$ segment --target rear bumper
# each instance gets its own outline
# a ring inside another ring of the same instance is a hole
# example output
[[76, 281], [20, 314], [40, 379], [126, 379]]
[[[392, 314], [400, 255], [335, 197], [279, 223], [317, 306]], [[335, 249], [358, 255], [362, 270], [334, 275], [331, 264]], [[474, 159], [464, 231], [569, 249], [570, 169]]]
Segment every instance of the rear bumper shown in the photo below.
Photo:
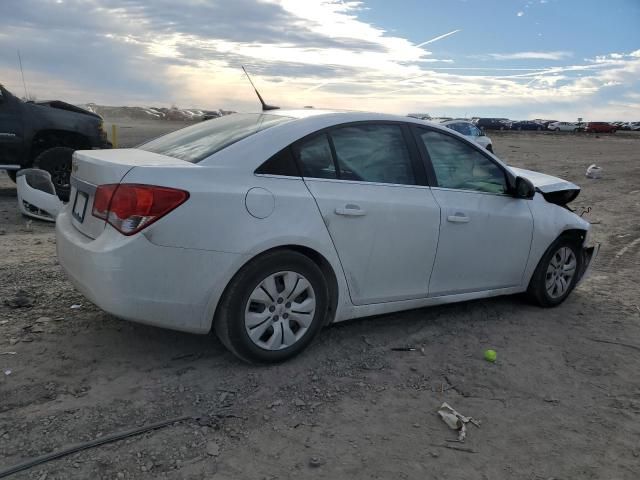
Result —
[[230, 270], [238, 260], [238, 255], [229, 253], [158, 246], [152, 243], [141, 233], [127, 238], [108, 226], [95, 240], [82, 234], [72, 225], [70, 211], [66, 209], [57, 216], [56, 227], [57, 253], [59, 262], [74, 285], [86, 298], [106, 312], [123, 319], [156, 326], [195, 333], [208, 333], [212, 319], [211, 302], [214, 292], [222, 291]]

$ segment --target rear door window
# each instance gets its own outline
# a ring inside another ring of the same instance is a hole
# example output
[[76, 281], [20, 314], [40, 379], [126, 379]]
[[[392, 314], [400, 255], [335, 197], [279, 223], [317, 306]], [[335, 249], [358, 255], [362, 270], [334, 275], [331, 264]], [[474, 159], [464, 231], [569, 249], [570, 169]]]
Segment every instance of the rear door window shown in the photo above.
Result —
[[416, 181], [412, 165], [411, 155], [406, 144], [401, 125], [381, 124], [362, 124], [336, 128], [330, 131], [330, 136], [334, 146], [340, 179], [392, 184], [415, 185]]
[[304, 177], [334, 179], [338, 178], [337, 169], [336, 169], [328, 137], [326, 133], [321, 134], [308, 138], [293, 146], [294, 153]]

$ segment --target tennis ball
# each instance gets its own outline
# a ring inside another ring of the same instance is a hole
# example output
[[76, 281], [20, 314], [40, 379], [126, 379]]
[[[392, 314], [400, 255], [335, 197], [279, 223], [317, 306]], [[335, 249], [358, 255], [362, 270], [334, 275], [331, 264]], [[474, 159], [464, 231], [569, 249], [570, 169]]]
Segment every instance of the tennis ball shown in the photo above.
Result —
[[495, 350], [489, 349], [488, 349], [484, 351], [484, 359], [490, 362], [495, 362], [497, 358], [497, 354]]

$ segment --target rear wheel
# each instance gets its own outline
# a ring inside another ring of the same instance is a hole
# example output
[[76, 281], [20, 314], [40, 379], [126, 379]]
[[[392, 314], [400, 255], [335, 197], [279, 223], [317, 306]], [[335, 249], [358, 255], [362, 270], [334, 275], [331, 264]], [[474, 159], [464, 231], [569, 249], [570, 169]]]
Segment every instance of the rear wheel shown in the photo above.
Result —
[[582, 268], [582, 258], [579, 247], [574, 239], [564, 236], [554, 242], [545, 253], [535, 270], [530, 282], [527, 293], [530, 299], [539, 305], [545, 307], [553, 307], [562, 303], [569, 295], [577, 283], [579, 273]]
[[560, 130], [559, 126], [558, 128], [557, 126], [554, 130], [557, 132], [561, 131]]
[[38, 155], [34, 161], [34, 167], [42, 169], [50, 173], [52, 181], [58, 197], [65, 202], [69, 200], [70, 190], [70, 180], [72, 157], [74, 149], [67, 147], [54, 147], [44, 151]]
[[273, 363], [284, 361], [296, 355], [306, 348], [320, 330], [327, 315], [328, 301], [328, 287], [320, 268], [306, 256], [296, 252], [283, 250], [265, 254], [242, 268], [228, 286], [214, 319], [215, 330], [222, 343], [239, 358], [248, 362]]

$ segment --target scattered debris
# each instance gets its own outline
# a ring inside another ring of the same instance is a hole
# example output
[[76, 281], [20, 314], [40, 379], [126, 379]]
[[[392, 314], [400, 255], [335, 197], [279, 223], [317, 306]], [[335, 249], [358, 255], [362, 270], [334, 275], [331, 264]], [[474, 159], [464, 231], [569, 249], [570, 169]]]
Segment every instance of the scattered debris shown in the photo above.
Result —
[[82, 304], [74, 304], [69, 308], [74, 309], [78, 309], [82, 308]]
[[276, 400], [268, 405], [268, 409], [269, 408], [273, 409], [275, 407], [282, 406], [283, 404], [282, 400]]
[[34, 298], [28, 291], [20, 289], [18, 290], [13, 298], [4, 300], [5, 305], [11, 308], [31, 308], [34, 304]]
[[307, 405], [302, 399], [298, 398], [296, 398], [294, 402], [295, 406], [299, 407], [303, 407]]
[[218, 456], [220, 452], [220, 448], [217, 442], [215, 441], [211, 441], [207, 443], [206, 451], [208, 455], [213, 456]]
[[602, 339], [587, 337], [587, 339], [596, 342], [622, 346], [628, 348], [634, 349], [640, 351], [640, 346], [619, 342], [603, 339]]
[[409, 346], [405, 347], [392, 347], [391, 350], [394, 351], [414, 351], [418, 350], [414, 347], [410, 347]]
[[585, 177], [593, 179], [598, 179], [602, 178], [602, 168], [597, 166], [596, 164], [593, 164], [588, 167]]
[[450, 428], [459, 432], [457, 441], [464, 442], [466, 435], [466, 424], [471, 423], [478, 427], [479, 427], [479, 422], [475, 420], [471, 417], [467, 417], [462, 415], [445, 402], [441, 406], [437, 413], [439, 414], [442, 419]]
[[[445, 448], [460, 451], [470, 453], [477, 453], [477, 450], [470, 448], [460, 446], [444, 444], [432, 444], [430, 445], [434, 447]], [[434, 452], [430, 454], [435, 457]]]
[[497, 358], [497, 354], [495, 350], [491, 349], [488, 349], [484, 351], [484, 358], [486, 361], [494, 363], [495, 362]]
[[314, 468], [318, 468], [326, 463], [324, 459], [317, 457], [314, 456], [309, 459], [309, 466]]
[[15, 355], [18, 353], [14, 351], [7, 351], [5, 352], [0, 352], [0, 355]]
[[85, 443], [72, 446], [65, 449], [53, 452], [37, 457], [31, 459], [19, 464], [0, 470], [0, 479], [13, 474], [56, 459], [81, 451], [105, 444], [110, 443], [151, 431], [156, 430], [190, 419], [190, 416], [183, 416], [172, 419], [159, 422], [119, 433], [108, 435], [89, 441]]
[[5, 369], [4, 372], [5, 375], [8, 376], [12, 374], [12, 370], [10, 369]]

